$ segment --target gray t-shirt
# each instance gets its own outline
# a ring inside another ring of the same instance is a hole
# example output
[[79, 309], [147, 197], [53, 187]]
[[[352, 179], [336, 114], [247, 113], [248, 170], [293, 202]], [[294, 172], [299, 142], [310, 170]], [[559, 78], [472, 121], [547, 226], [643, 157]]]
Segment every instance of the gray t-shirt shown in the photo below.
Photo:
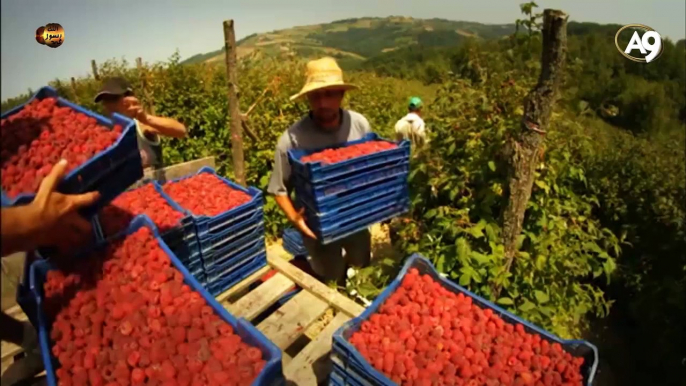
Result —
[[318, 126], [309, 114], [304, 117], [284, 132], [277, 143], [275, 154], [275, 161], [267, 192], [276, 195], [289, 195], [292, 189], [290, 185], [291, 169], [288, 157], [288, 150], [295, 149], [310, 150], [337, 145], [350, 141], [360, 139], [372, 131], [367, 119], [361, 114], [348, 110], [342, 110], [342, 123], [338, 129], [329, 131]]

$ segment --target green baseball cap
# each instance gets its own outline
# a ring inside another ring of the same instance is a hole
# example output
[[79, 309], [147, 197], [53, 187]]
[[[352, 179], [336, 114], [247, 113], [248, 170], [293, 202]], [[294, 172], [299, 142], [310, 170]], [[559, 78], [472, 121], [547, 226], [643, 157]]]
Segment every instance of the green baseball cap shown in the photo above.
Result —
[[422, 107], [422, 100], [418, 97], [414, 96], [416, 97], [411, 97], [409, 101], [409, 108], [412, 109], [416, 109]]

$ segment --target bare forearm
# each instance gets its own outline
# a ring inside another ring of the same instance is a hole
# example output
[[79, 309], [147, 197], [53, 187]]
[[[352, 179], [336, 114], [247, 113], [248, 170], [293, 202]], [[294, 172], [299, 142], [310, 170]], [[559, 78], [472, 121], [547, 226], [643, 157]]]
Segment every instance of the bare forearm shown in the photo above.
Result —
[[2, 213], [1, 217], [2, 225], [2, 240], [1, 255], [5, 256], [12, 253], [32, 249], [35, 247], [34, 242], [35, 237], [31, 237], [38, 225], [34, 223], [30, 208], [26, 207], [16, 207], [12, 208], [2, 208]]
[[156, 132], [157, 134], [168, 137], [181, 138], [185, 137], [187, 132], [185, 126], [178, 121], [172, 118], [161, 117], [150, 115], [148, 115], [144, 124], [148, 126]]
[[288, 219], [292, 222], [297, 218], [297, 213], [289, 196], [285, 195], [276, 195], [275, 198], [276, 202], [285, 214]]

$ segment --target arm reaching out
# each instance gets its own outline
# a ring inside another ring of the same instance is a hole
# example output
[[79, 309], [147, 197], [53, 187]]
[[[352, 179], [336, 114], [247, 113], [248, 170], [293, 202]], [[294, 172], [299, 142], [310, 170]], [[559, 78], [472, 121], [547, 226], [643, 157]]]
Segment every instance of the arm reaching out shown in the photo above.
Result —
[[38, 247], [50, 245], [58, 237], [60, 232], [66, 229], [78, 232], [91, 232], [91, 224], [77, 213], [78, 209], [93, 204], [99, 197], [99, 192], [92, 192], [79, 195], [65, 195], [55, 191], [57, 185], [66, 172], [67, 164], [66, 160], [61, 160], [43, 180], [34, 200], [29, 204], [22, 206], [10, 208], [2, 208], [1, 214], [2, 228], [2, 256], [18, 251], [34, 249]]
[[178, 121], [172, 118], [160, 117], [148, 114], [144, 110], [141, 105], [139, 100], [133, 96], [124, 97], [124, 104], [128, 116], [135, 118], [141, 123], [146, 134], [160, 135], [162, 136], [178, 138], [185, 138], [187, 131], [184, 125]]

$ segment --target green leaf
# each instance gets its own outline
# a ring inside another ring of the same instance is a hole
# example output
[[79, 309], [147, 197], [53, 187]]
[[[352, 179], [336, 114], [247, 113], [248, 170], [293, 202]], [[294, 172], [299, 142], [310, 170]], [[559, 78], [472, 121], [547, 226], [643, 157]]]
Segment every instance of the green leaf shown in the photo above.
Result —
[[536, 186], [542, 189], [547, 193], [549, 192], [550, 188], [544, 181], [538, 180], [534, 182]]
[[436, 261], [435, 265], [437, 270], [440, 272], [445, 272], [445, 266], [444, 268], [445, 261], [445, 257], [442, 253], [436, 260]]
[[502, 297], [498, 299], [496, 303], [498, 304], [505, 305], [513, 305], [514, 303], [512, 299], [508, 297]]
[[471, 257], [481, 265], [484, 265], [488, 263], [492, 260], [491, 256], [479, 253], [480, 252], [473, 251], [471, 255]]
[[489, 161], [488, 164], [489, 169], [494, 172], [496, 170], [496, 166], [494, 162], [493, 161]]
[[469, 260], [471, 253], [471, 249], [469, 245], [469, 242], [464, 238], [461, 237], [457, 239], [456, 243], [458, 258], [463, 264], [469, 261]]
[[454, 153], [455, 149], [455, 143], [452, 143], [449, 148], [447, 153], [448, 155], [452, 155]]
[[537, 255], [536, 258], [535, 264], [537, 269], [540, 270], [541, 270], [545, 267], [546, 261], [546, 257], [543, 255]]
[[534, 293], [535, 296], [538, 303], [540, 304], [544, 304], [548, 302], [549, 300], [549, 296], [544, 292], [539, 290], [535, 290]]
[[426, 219], [430, 219], [435, 217], [437, 213], [437, 210], [435, 209], [431, 209], [425, 213], [423, 217]]
[[360, 285], [357, 289], [359, 294], [364, 297], [368, 297], [372, 296], [378, 291], [376, 287], [372, 284], [368, 282], [365, 282]]
[[459, 281], [459, 285], [464, 286], [468, 286], [470, 282], [470, 278], [471, 279], [468, 273], [463, 273], [460, 277]]
[[527, 300], [525, 300], [523, 304], [518, 307], [520, 311], [526, 312], [530, 311], [536, 308], [536, 305], [533, 303]]

